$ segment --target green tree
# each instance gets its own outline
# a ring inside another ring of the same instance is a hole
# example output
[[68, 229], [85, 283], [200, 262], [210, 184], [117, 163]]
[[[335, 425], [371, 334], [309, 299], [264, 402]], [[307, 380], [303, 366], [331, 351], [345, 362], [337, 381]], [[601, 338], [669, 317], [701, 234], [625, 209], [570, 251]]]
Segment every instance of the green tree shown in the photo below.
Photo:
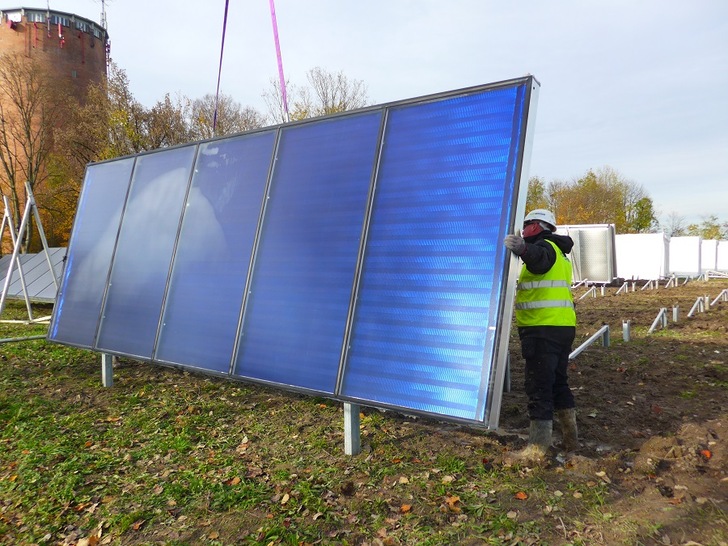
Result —
[[546, 201], [556, 215], [559, 222], [563, 224], [614, 224], [618, 233], [634, 233], [652, 231], [658, 226], [652, 201], [646, 193], [643, 187], [627, 180], [609, 166], [598, 170], [590, 170], [581, 177], [569, 183], [561, 181], [554, 181], [548, 184], [546, 194], [542, 201]]
[[528, 190], [526, 206], [526, 212], [539, 208], [549, 208], [550, 204], [548, 200], [547, 188], [545, 182], [540, 178], [535, 176], [530, 178], [528, 186]]
[[704, 239], [712, 239], [719, 240], [728, 238], [728, 222], [720, 223], [717, 216], [711, 215], [703, 218], [701, 224], [692, 224], [688, 225], [686, 232], [687, 235], [696, 236], [700, 236]]

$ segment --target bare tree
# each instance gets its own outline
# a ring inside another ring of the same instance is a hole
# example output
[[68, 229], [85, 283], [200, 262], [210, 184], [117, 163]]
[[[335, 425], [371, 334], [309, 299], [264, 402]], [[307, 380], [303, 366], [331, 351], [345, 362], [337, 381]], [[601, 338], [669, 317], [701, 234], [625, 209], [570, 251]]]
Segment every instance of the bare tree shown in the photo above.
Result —
[[315, 115], [324, 115], [351, 110], [368, 105], [367, 89], [363, 81], [350, 79], [341, 71], [335, 74], [326, 71], [319, 67], [315, 67], [306, 74], [311, 89], [316, 98], [314, 109]]
[[213, 130], [215, 114], [215, 95], [207, 94], [201, 98], [191, 101], [188, 106], [189, 110], [187, 115], [190, 132], [193, 140], [199, 140], [238, 133], [265, 126], [265, 117], [254, 108], [242, 106], [230, 96], [223, 94], [219, 96], [217, 103], [217, 116], [216, 125]]
[[[334, 73], [329, 72], [319, 67], [314, 67], [305, 75], [309, 85], [305, 87], [297, 87], [286, 82], [287, 100], [290, 107], [289, 116], [290, 120], [298, 120], [341, 112], [363, 107], [369, 104], [367, 88], [363, 81], [350, 79], [342, 72]], [[270, 79], [270, 88], [263, 93], [263, 97], [267, 105], [269, 118], [275, 123], [288, 121], [284, 107], [282, 91], [278, 80]]]
[[662, 228], [665, 233], [670, 236], [682, 236], [686, 234], [687, 230], [687, 225], [685, 217], [680, 215], [677, 212], [673, 211], [667, 216], [666, 222], [661, 225]]
[[[44, 182], [48, 174], [47, 164], [53, 149], [53, 132], [61, 125], [68, 110], [70, 95], [63, 82], [52, 78], [50, 74], [32, 59], [15, 54], [5, 54], [0, 57], [0, 163], [2, 167], [0, 174], [0, 185], [3, 194], [7, 194], [13, 210], [9, 211], [17, 228], [20, 222], [20, 216], [25, 198], [25, 182], [34, 190]], [[29, 226], [22, 244], [23, 251], [27, 251], [33, 231]]]

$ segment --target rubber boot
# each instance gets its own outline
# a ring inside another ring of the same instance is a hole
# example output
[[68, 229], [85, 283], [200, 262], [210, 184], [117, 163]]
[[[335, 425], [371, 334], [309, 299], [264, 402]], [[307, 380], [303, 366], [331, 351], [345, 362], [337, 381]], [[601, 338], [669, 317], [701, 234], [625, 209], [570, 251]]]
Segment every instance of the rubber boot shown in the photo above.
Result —
[[575, 408], [556, 410], [556, 419], [561, 431], [562, 435], [563, 448], [567, 453], [577, 450], [579, 446], [578, 441], [578, 432], [576, 418], [576, 412]]
[[552, 440], [553, 422], [549, 420], [531, 420], [530, 423], [528, 444], [525, 448], [513, 454], [512, 458], [512, 462], [516, 462], [528, 464], [536, 464], [544, 462], [551, 444]]

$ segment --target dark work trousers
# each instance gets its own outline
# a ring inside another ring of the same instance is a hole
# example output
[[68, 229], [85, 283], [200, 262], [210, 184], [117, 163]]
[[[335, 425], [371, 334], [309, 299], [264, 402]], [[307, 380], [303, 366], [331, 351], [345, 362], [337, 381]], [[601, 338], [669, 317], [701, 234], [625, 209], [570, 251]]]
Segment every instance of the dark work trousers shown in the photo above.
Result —
[[563, 326], [535, 326], [518, 328], [521, 342], [522, 355], [525, 360], [525, 391], [528, 397], [528, 411], [530, 420], [553, 420], [554, 410], [575, 408], [574, 398], [568, 383], [567, 371], [568, 367], [568, 359], [575, 336], [575, 328]]

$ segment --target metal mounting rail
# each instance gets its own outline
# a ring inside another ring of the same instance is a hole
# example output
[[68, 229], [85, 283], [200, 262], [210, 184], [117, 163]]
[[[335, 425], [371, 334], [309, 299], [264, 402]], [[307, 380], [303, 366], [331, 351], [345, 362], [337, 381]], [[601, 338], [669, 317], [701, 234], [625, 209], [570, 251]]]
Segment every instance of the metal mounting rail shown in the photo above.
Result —
[[710, 304], [711, 307], [715, 305], [719, 300], [728, 301], [728, 289], [723, 289], [718, 295]]
[[696, 301], [687, 315], [688, 317], [692, 317], [696, 310], [699, 312], [705, 312], [705, 304], [708, 297], [699, 296]]
[[577, 301], [580, 301], [587, 296], [591, 294], [593, 296], [591, 297], [596, 297], [596, 291], [595, 286], [591, 286], [583, 295], [579, 297]]
[[44, 339], [48, 336], [44, 335], [36, 335], [34, 336], [20, 337], [12, 338], [8, 338], [0, 339], [0, 344], [4, 343], [15, 342], [29, 341], [30, 340]]
[[652, 333], [657, 327], [657, 326], [661, 324], [663, 328], [666, 328], [668, 323], [667, 314], [667, 308], [662, 307], [657, 316], [653, 322], [649, 330], [648, 329], [648, 333]]
[[609, 347], [610, 341], [610, 332], [609, 325], [605, 325], [594, 334], [581, 345], [570, 353], [569, 360], [572, 360], [597, 340], [601, 338], [604, 347]]

